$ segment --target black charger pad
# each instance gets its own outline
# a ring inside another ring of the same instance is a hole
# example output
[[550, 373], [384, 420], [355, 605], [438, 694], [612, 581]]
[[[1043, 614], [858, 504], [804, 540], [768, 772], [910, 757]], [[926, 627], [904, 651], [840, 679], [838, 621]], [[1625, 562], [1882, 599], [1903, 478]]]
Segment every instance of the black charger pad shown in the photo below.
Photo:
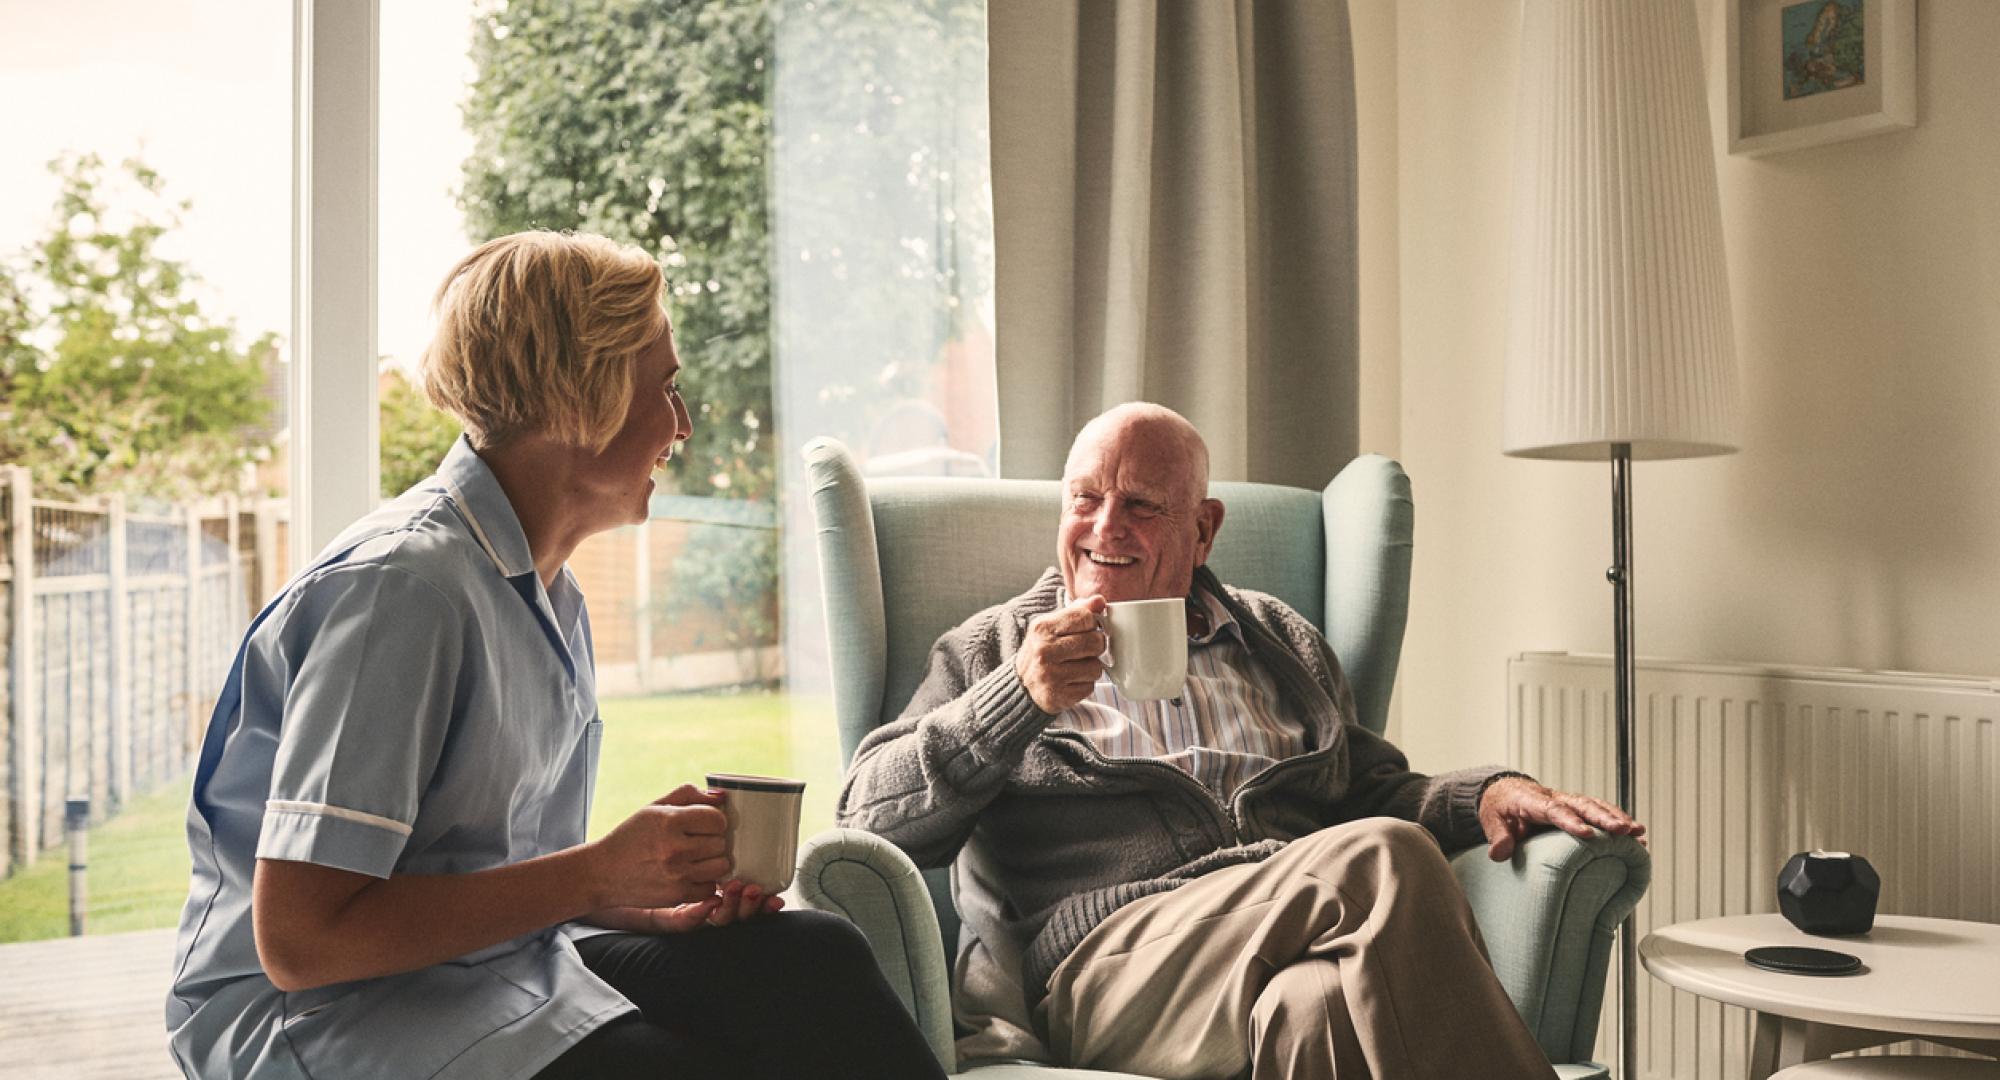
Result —
[[1774, 946], [1749, 949], [1743, 957], [1752, 966], [1790, 974], [1829, 976], [1853, 974], [1862, 968], [1862, 961], [1854, 955], [1831, 950], [1806, 947]]

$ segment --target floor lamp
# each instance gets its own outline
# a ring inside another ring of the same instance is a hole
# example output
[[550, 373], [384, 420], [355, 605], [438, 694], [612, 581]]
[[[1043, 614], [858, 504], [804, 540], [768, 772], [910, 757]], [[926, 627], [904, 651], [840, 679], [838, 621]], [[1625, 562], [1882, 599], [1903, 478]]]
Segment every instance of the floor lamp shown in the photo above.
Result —
[[[1613, 558], [1617, 795], [1621, 807], [1633, 811], [1635, 746], [1631, 462], [1729, 453], [1736, 448], [1738, 425], [1730, 305], [1704, 73], [1692, 0], [1524, 0], [1519, 95], [1517, 101], [1510, 306], [1505, 387], [1504, 451], [1511, 456], [1611, 462]], [[1620, 931], [1621, 1080], [1636, 1080], [1636, 945], [1630, 915]]]

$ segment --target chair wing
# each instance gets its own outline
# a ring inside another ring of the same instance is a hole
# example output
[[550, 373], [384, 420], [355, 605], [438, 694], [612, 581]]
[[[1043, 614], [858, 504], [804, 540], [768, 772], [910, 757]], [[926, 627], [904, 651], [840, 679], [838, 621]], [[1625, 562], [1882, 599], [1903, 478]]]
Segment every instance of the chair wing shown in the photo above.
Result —
[[1353, 688], [1360, 722], [1378, 735], [1384, 731], [1407, 619], [1414, 519], [1410, 480], [1398, 463], [1380, 455], [1364, 455], [1350, 462], [1328, 486], [1322, 497], [1326, 543], [1325, 620], [1321, 625]]
[[1059, 492], [1057, 482], [980, 479], [888, 478], [868, 481], [868, 492], [879, 548], [885, 614], [888, 626], [884, 698], [877, 723], [886, 723], [899, 716], [921, 680], [935, 640], [973, 614], [1018, 595], [1054, 562]]
[[839, 726], [843, 768], [850, 760], [859, 741], [880, 722], [884, 689], [886, 630], [877, 542], [865, 486], [849, 452], [839, 441], [820, 437], [803, 450], [814, 513], [836, 718]]

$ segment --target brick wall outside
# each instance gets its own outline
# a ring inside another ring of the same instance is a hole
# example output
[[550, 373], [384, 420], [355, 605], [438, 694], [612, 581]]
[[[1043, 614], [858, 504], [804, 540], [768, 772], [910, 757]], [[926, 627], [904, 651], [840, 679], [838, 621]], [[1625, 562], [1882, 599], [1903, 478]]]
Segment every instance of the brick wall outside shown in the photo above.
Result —
[[[676, 589], [683, 560], [715, 551], [698, 551], [699, 545], [754, 544], [769, 533], [674, 519], [654, 519], [644, 529], [651, 569], [646, 589], [640, 590], [636, 563], [640, 528], [624, 528], [590, 537], [573, 554], [570, 563], [589, 605], [599, 667], [636, 662], [639, 620], [643, 616], [650, 621], [652, 659], [666, 660], [695, 654], [729, 650], [743, 644], [775, 645], [778, 607], [777, 589], [745, 587], [741, 592], [724, 588], [725, 595], [715, 602]], [[762, 633], [752, 633], [745, 623], [754, 615], [762, 619]]]

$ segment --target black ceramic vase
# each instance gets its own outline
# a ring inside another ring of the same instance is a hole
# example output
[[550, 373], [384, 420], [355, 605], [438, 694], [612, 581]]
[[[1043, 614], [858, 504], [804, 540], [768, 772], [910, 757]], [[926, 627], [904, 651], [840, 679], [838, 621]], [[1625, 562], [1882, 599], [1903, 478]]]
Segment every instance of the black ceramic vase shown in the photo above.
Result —
[[1880, 890], [1880, 877], [1865, 858], [1847, 853], [1815, 850], [1792, 855], [1778, 875], [1778, 902], [1782, 915], [1801, 931], [1811, 934], [1832, 936], [1862, 934], [1871, 929]]

